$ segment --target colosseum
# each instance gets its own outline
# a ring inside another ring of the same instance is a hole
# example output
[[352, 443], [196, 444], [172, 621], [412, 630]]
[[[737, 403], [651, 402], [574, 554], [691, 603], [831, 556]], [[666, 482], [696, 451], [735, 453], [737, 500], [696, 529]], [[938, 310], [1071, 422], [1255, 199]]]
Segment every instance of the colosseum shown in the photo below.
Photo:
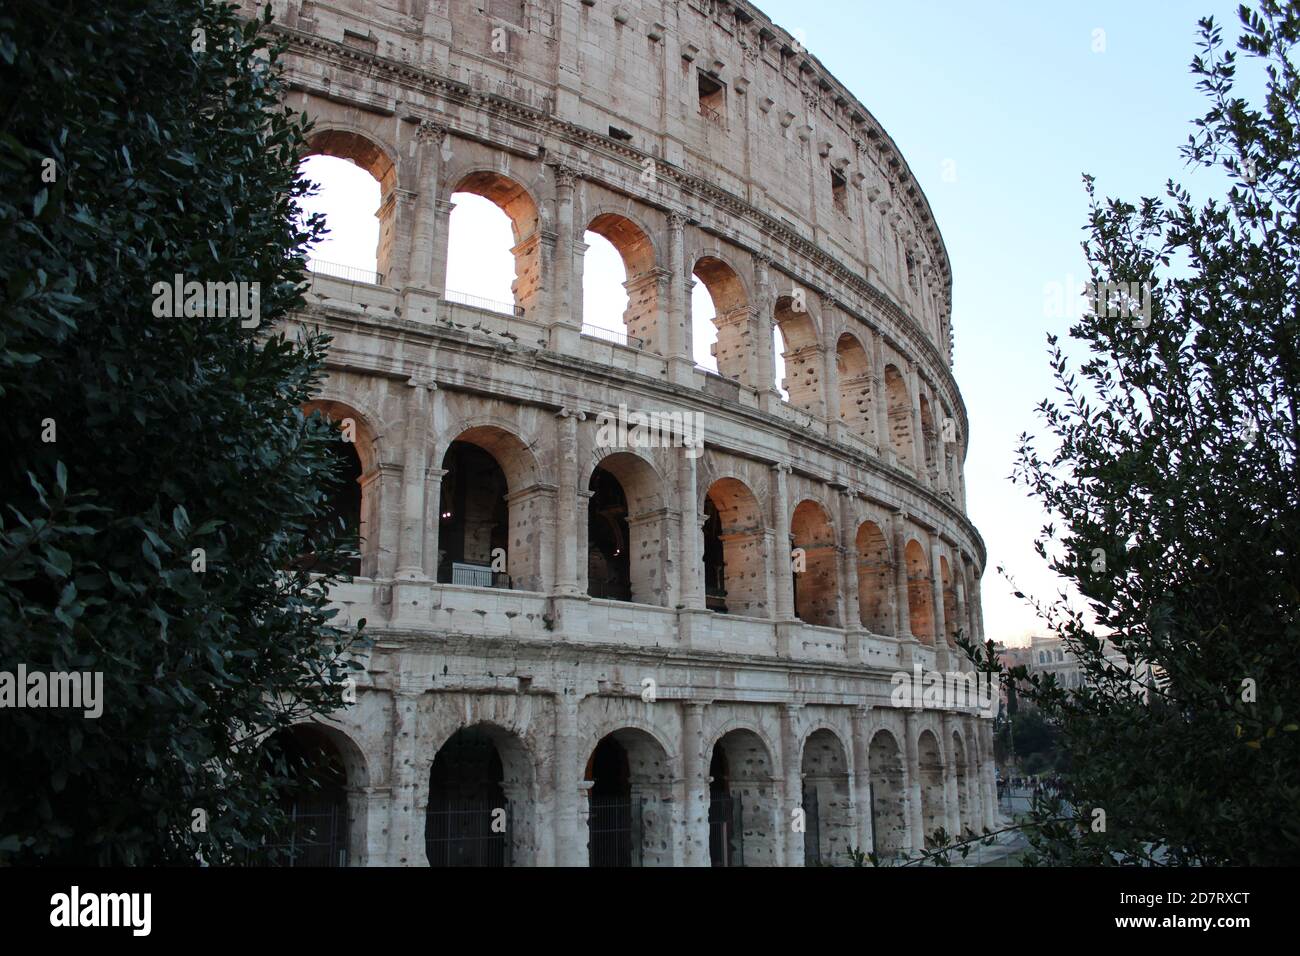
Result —
[[[287, 41], [288, 104], [313, 117], [312, 152], [352, 161], [379, 183], [377, 269], [315, 274], [300, 321], [333, 334], [329, 374], [315, 409], [342, 423], [358, 491], [340, 505], [354, 510], [364, 544], [356, 576], [336, 591], [343, 621], [366, 619], [370, 638], [352, 707], [294, 737], [332, 776], [325, 792], [294, 812], [319, 822], [297, 860], [338, 865], [688, 866], [849, 865], [853, 849], [896, 859], [921, 852], [935, 831], [979, 831], [997, 821], [990, 721], [974, 706], [898, 706], [894, 675], [972, 670], [954, 639], [982, 636], [979, 591], [985, 547], [965, 512], [966, 412], [952, 372], [950, 263], [926, 198], [888, 133], [798, 40], [744, 0], [273, 0], [276, 28]], [[514, 302], [502, 305], [457, 294], [446, 279], [454, 194], [482, 196], [510, 218]], [[592, 234], [613, 245], [625, 269], [626, 311], [583, 315], [584, 257]], [[699, 365], [692, 301], [697, 282], [712, 300], [715, 370]]]

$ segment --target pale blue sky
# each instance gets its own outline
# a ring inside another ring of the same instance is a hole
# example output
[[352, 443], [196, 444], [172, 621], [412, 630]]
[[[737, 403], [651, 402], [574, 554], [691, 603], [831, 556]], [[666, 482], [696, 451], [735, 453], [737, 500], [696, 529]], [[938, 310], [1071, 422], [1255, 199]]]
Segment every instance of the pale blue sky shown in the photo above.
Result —
[[[1187, 179], [1178, 150], [1206, 105], [1186, 67], [1196, 51], [1197, 18], [1213, 14], [1231, 38], [1236, 32], [1235, 3], [1223, 0], [1138, 0], [1077, 3], [929, 0], [925, 3], [764, 0], [760, 8], [796, 36], [874, 114], [898, 145], [930, 201], [948, 250], [954, 273], [955, 372], [968, 408], [972, 438], [966, 465], [969, 512], [989, 547], [982, 592], [986, 634], [1017, 643], [1043, 628], [995, 568], [1004, 563], [1025, 591], [1049, 598], [1059, 585], [1031, 548], [1044, 516], [1009, 478], [1018, 433], [1040, 431], [1032, 407], [1054, 389], [1045, 355], [1045, 334], [1066, 332], [1071, 318], [1048, 306], [1052, 292], [1087, 275], [1080, 247], [1088, 212], [1080, 174], [1095, 174], [1100, 194], [1130, 198], [1162, 194], [1166, 178]], [[463, 292], [509, 302], [510, 234], [504, 215], [471, 197], [455, 216], [448, 284]], [[331, 202], [334, 239], [319, 250], [320, 259], [374, 266], [378, 186], [361, 171], [322, 157], [308, 161], [309, 175], [348, 195], [344, 209]], [[619, 325], [621, 261], [599, 238], [589, 235], [588, 275], [609, 274], [603, 288], [586, 290], [588, 316], [612, 316], [604, 325]], [[707, 366], [708, 298], [696, 300], [697, 359]]]

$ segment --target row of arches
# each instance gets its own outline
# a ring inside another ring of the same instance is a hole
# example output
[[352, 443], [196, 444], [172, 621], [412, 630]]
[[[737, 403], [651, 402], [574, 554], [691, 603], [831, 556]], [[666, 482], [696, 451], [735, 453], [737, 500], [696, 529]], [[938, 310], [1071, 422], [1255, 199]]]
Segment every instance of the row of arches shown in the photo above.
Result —
[[[363, 134], [334, 129], [316, 135], [304, 174], [330, 186], [310, 201], [310, 210], [347, 224], [348, 229], [314, 254], [315, 267], [346, 277], [402, 287], [428, 271], [425, 282], [452, 301], [526, 316], [546, 325], [558, 318], [576, 323], [585, 333], [667, 356], [685, 349], [703, 369], [757, 391], [775, 393], [795, 410], [819, 418], [955, 498], [961, 479], [962, 444], [951, 411], [911, 363], [882, 347], [878, 333], [855, 324], [796, 283], [781, 288], [782, 279], [742, 254], [713, 245], [688, 250], [675, 227], [651, 223], [627, 201], [584, 205], [585, 223], [566, 226], [565, 217], [537, 200], [527, 186], [499, 168], [446, 170], [445, 201], [438, 202], [437, 224], [425, 224], [407, 244], [421, 246], [432, 261], [403, 267], [393, 161]], [[357, 204], [378, 210], [377, 228], [367, 235], [355, 228]], [[691, 291], [675, 306], [674, 288], [680, 269]], [[568, 245], [551, 237], [572, 230]], [[324, 257], [347, 259], [337, 270]], [[358, 189], [358, 176], [372, 185]], [[336, 168], [350, 164], [349, 177]], [[574, 207], [570, 185], [565, 202]]]
[[[955, 822], [965, 832], [982, 828], [977, 769], [967, 765], [970, 753], [960, 731], [952, 730], [946, 755], [935, 730], [923, 729], [917, 737], [917, 763], [909, 775], [903, 747], [890, 729], [876, 729], [867, 745], [866, 793], [855, 793], [849, 751], [837, 732], [823, 726], [809, 732], [798, 751], [798, 800], [791, 800], [764, 736], [750, 728], [725, 729], [707, 749], [708, 864], [716, 867], [776, 865], [791, 848], [809, 865], [849, 865], [850, 850], [865, 843], [857, 803], [869, 804], [869, 837], [881, 858], [903, 857]], [[421, 810], [424, 848], [419, 862], [434, 866], [500, 867], [533, 863], [540, 829], [554, 822], [544, 818], [543, 777], [524, 739], [502, 726], [482, 721], [459, 727], [438, 747], [427, 770], [428, 789]], [[678, 812], [682, 774], [668, 742], [650, 729], [627, 726], [605, 733], [582, 755], [579, 813], [585, 820], [586, 863], [593, 867], [669, 866], [680, 862], [677, 829], [687, 823]], [[275, 747], [287, 756], [303, 787], [284, 798], [288, 823], [269, 853], [255, 861], [290, 866], [343, 867], [364, 856], [357, 842], [367, 840], [364, 793], [369, 782], [365, 758], [346, 734], [320, 724], [303, 724], [277, 734]], [[920, 807], [910, 809], [912, 782]], [[911, 831], [919, 822], [924, 838]]]
[[[790, 614], [807, 624], [837, 628], [863, 628], [880, 635], [913, 637], [925, 644], [954, 643], [959, 632], [974, 633], [974, 609], [964, 597], [975, 590], [971, 570], [945, 549], [935, 557], [933, 544], [910, 532], [895, 535], [883, 518], [858, 520], [845, 537], [828, 503], [810, 497], [795, 501], [787, 527], [780, 530], [754, 490], [738, 476], [713, 478], [698, 501], [698, 557], [705, 607], [717, 613], [764, 619], [777, 618], [784, 575], [791, 591]], [[536, 591], [546, 590], [546, 556], [553, 543], [536, 494], [542, 472], [534, 452], [520, 437], [497, 425], [474, 425], [451, 440], [438, 465], [436, 551], [431, 568], [440, 584]], [[577, 542], [584, 573], [577, 582], [592, 598], [664, 606], [675, 600], [671, 570], [676, 501], [671, 483], [651, 459], [630, 451], [615, 451], [596, 458], [575, 501], [586, 504], [585, 533]], [[334, 510], [361, 530], [363, 555], [373, 550], [379, 508], [370, 501], [376, 452], [366, 447], [370, 429], [362, 427], [353, 442], [340, 442], [341, 455], [352, 455], [347, 474], [360, 476], [335, 503]], [[310, 407], [335, 420], [357, 421], [344, 404], [320, 402]], [[778, 567], [784, 553], [776, 536], [783, 530], [789, 539], [789, 574]]]

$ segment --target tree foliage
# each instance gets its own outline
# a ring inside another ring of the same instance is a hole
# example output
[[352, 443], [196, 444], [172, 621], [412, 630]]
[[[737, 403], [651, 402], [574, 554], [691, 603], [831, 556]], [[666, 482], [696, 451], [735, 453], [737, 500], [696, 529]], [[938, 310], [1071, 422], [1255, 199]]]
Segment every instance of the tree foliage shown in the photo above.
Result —
[[[1038, 406], [1052, 440], [1049, 450], [1023, 435], [1014, 475], [1049, 511], [1036, 548], [1085, 603], [1036, 602], [1079, 659], [1094, 687], [1073, 693], [1037, 680], [1021, 690], [1058, 729], [1071, 761], [1067, 793], [1035, 810], [1034, 859], [1044, 863], [1275, 864], [1300, 862], [1300, 652], [1300, 477], [1297, 473], [1300, 390], [1300, 257], [1300, 83], [1291, 55], [1300, 32], [1300, 6], [1265, 0], [1240, 12], [1241, 34], [1233, 50], [1211, 18], [1200, 21], [1200, 51], [1190, 66], [1210, 105], [1181, 152], [1202, 181], [1225, 181], [1222, 194], [1201, 201], [1171, 179], [1162, 198], [1100, 200], [1085, 176], [1092, 211], [1084, 247], [1097, 289], [1113, 282], [1149, 295], [1150, 312], [1125, 313], [1114, 297], [1101, 296], [1070, 331], [1083, 361], [1073, 361], [1056, 338], [1048, 342], [1059, 395]], [[1239, 95], [1238, 58], [1261, 71], [1268, 92], [1258, 105]], [[1107, 661], [1103, 635], [1124, 655], [1122, 664]], [[986, 651], [970, 648], [991, 668]]]
[[[272, 332], [276, 320], [300, 304], [304, 246], [322, 224], [295, 224], [295, 202], [308, 186], [295, 178], [307, 125], [283, 105], [277, 47], [230, 5], [181, 0], [121, 0], [95, 6], [16, 0], [0, 10], [0, 369], [3, 511], [0, 515], [0, 670], [103, 672], [103, 713], [97, 720], [63, 708], [0, 712], [0, 862], [172, 863], [237, 860], [281, 823], [275, 797], [286, 784], [284, 761], [265, 774], [258, 747], [278, 727], [338, 707], [351, 636], [332, 624], [327, 590], [355, 547], [339, 532], [319, 529], [336, 477], [330, 424], [298, 410], [318, 389], [328, 339], [315, 334], [293, 341]], [[260, 325], [220, 316], [156, 317], [154, 284], [184, 279], [260, 284]]]

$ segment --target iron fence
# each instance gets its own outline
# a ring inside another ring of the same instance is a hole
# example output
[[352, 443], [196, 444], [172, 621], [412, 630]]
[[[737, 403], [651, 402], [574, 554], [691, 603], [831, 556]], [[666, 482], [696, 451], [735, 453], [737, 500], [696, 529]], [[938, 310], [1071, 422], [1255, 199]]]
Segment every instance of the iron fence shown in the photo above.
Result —
[[339, 263], [335, 263], [313, 258], [308, 260], [308, 270], [313, 273], [365, 284], [382, 285], [384, 277], [382, 273], [375, 270], [361, 268]]
[[425, 840], [427, 857], [432, 867], [504, 867], [512, 865], [513, 814], [510, 805], [493, 806], [490, 801], [473, 801], [437, 799], [430, 802], [426, 812]]
[[343, 867], [347, 865], [347, 839], [348, 819], [345, 799], [296, 802], [290, 808], [285, 832], [279, 841], [267, 844], [249, 861], [256, 865], [299, 867]]
[[639, 867], [643, 865], [642, 814], [643, 804], [641, 798], [604, 797], [590, 796], [589, 801], [589, 866], [594, 867]]

